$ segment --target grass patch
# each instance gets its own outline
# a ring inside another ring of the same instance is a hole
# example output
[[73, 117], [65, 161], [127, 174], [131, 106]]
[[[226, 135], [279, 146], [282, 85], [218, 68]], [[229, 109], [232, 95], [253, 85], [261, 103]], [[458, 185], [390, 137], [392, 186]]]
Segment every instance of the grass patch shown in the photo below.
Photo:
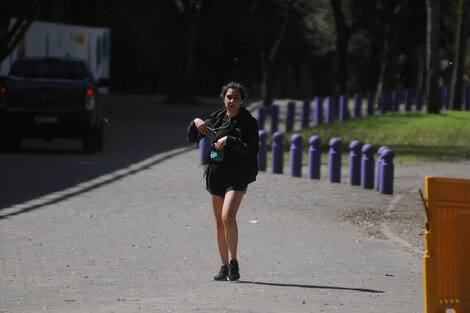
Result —
[[[304, 150], [304, 163], [307, 162], [308, 141], [311, 136], [316, 135], [322, 139], [322, 152], [328, 153], [330, 139], [339, 138], [343, 144], [343, 164], [347, 161], [349, 153], [349, 145], [352, 141], [357, 140], [364, 144], [371, 144], [377, 149], [385, 144], [395, 152], [394, 163], [415, 163], [429, 161], [451, 161], [470, 160], [470, 111], [445, 111], [440, 114], [428, 114], [424, 112], [403, 112], [365, 117], [315, 126], [310, 128], [295, 131], [285, 134], [284, 143], [287, 153], [290, 146], [290, 137], [295, 133], [301, 134], [304, 140], [303, 144]], [[285, 164], [289, 164], [289, 152], [284, 155]], [[326, 164], [328, 160], [328, 155], [322, 155], [322, 163]], [[267, 144], [271, 144], [271, 138]]]

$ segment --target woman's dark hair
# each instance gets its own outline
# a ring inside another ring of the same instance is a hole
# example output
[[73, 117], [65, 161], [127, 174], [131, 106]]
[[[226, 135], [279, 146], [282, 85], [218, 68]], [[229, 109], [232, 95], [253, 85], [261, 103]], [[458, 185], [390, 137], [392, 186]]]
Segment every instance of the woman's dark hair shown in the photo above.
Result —
[[224, 98], [227, 92], [230, 88], [238, 90], [242, 99], [243, 99], [247, 98], [247, 92], [245, 87], [239, 83], [235, 82], [232, 81], [223, 86], [221, 91], [220, 96], [222, 99]]

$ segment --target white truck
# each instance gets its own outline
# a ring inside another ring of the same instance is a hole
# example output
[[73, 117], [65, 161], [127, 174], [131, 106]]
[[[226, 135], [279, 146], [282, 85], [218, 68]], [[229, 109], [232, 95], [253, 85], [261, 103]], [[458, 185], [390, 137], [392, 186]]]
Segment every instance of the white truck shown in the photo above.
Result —
[[[28, 57], [64, 57], [79, 58], [86, 61], [95, 79], [99, 80], [100, 78], [109, 79], [110, 71], [110, 38], [111, 32], [109, 28], [101, 27], [91, 27], [34, 21], [31, 25], [18, 45], [7, 58], [2, 61], [0, 65], [0, 76], [4, 76], [8, 74], [10, 67], [17, 58]], [[101, 93], [106, 93], [107, 89], [101, 89]]]

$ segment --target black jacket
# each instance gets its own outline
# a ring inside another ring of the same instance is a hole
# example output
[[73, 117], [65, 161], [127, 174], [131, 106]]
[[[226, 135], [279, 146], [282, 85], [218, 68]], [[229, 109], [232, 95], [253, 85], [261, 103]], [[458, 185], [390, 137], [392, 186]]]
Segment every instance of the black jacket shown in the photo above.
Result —
[[[248, 184], [256, 180], [256, 178], [258, 171], [258, 163], [257, 159], [259, 147], [259, 143], [258, 122], [245, 107], [241, 107], [239, 112], [235, 119], [235, 126], [240, 136], [227, 136], [227, 140], [226, 144], [231, 147], [233, 151], [235, 151], [237, 156], [235, 163], [236, 170], [240, 183], [244, 184]], [[215, 127], [221, 124], [225, 114], [227, 112], [225, 107], [211, 114], [208, 119], [205, 120], [206, 125], [210, 127]], [[202, 136], [199, 132], [193, 120], [188, 127], [187, 138], [189, 142], [197, 142], [198, 144]]]

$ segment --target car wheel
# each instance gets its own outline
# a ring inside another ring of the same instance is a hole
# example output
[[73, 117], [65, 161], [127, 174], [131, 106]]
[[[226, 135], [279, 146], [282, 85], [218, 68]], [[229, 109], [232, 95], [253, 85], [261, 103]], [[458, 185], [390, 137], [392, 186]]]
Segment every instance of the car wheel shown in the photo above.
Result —
[[101, 125], [100, 127], [96, 127], [92, 129], [89, 133], [82, 141], [82, 147], [83, 152], [88, 153], [95, 153], [101, 151], [103, 147], [103, 128]]

